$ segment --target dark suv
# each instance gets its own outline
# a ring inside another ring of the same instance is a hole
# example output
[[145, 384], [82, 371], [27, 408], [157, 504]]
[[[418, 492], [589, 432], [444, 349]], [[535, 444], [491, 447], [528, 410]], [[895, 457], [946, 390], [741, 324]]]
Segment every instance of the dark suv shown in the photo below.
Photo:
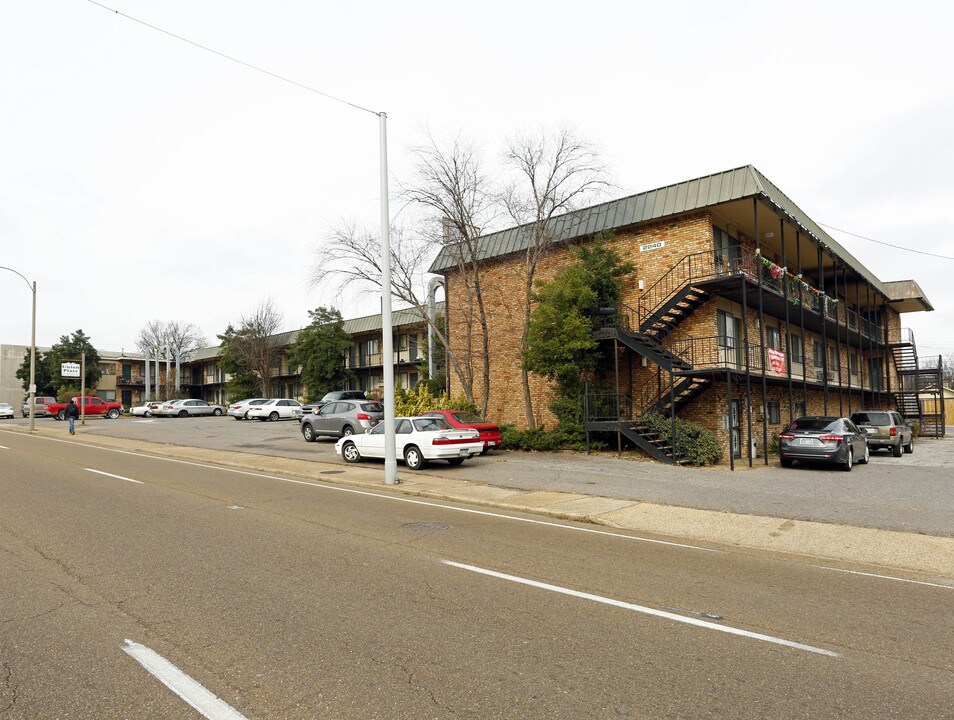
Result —
[[364, 391], [358, 390], [345, 390], [341, 391], [334, 391], [326, 393], [319, 401], [302, 406], [302, 414], [311, 414], [329, 402], [340, 400], [366, 400], [368, 399]]
[[853, 412], [850, 419], [867, 435], [869, 447], [873, 451], [883, 448], [889, 448], [895, 457], [900, 457], [902, 452], [913, 453], [913, 430], [898, 412], [889, 410], [862, 410]]

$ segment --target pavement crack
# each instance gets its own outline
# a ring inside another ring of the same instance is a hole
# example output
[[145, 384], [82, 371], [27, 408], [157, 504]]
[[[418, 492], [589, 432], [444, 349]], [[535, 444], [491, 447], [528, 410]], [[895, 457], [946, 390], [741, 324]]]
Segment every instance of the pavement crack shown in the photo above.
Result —
[[0, 707], [0, 715], [5, 714], [14, 708], [18, 699], [18, 689], [13, 679], [12, 669], [7, 661], [1, 661], [0, 668], [2, 668], [2, 681], [4, 689], [4, 693], [9, 699], [6, 705]]

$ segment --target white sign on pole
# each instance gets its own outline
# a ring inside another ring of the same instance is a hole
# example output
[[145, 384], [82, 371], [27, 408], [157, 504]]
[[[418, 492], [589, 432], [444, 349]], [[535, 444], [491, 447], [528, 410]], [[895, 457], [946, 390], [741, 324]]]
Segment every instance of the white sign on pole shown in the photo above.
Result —
[[61, 377], [72, 377], [79, 378], [81, 374], [81, 368], [80, 363], [72, 362], [63, 362], [61, 365]]

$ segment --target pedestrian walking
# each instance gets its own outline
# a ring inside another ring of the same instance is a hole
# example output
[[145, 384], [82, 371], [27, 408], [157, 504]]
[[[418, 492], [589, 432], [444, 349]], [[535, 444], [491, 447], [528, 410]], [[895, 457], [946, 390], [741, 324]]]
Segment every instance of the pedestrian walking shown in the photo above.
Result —
[[79, 409], [74, 399], [71, 399], [65, 411], [66, 418], [68, 419], [69, 425], [69, 431], [71, 435], [75, 435], [75, 420], [79, 418]]

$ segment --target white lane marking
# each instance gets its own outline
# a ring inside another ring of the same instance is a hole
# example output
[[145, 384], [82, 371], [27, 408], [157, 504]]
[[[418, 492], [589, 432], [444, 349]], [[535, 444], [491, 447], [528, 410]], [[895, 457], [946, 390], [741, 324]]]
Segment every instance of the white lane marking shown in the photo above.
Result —
[[143, 482], [122, 476], [109, 473], [97, 470], [90, 468], [85, 468], [87, 471], [105, 476], [114, 478], [138, 484], [144, 484]]
[[[639, 537], [635, 536], [565, 525], [553, 522], [543, 521], [444, 505], [437, 503], [323, 484], [285, 478], [220, 466], [192, 462], [142, 453], [102, 447], [69, 440], [42, 437], [37, 439], [76, 445], [104, 451], [205, 468], [220, 471], [241, 474], [309, 486], [321, 489], [350, 493], [468, 513], [577, 531], [629, 540], [647, 542], [715, 553], [728, 554], [729, 551]], [[861, 572], [841, 570], [824, 566], [808, 565], [812, 567], [841, 572], [846, 572], [878, 579], [886, 579], [909, 584], [928, 585], [948, 590], [954, 590], [950, 585], [934, 584], [899, 577], [879, 575]], [[0, 428], [0, 431], [13, 433], [13, 431]]]
[[0, 449], [4, 449], [5, 450], [10, 449], [6, 446], [4, 446], [0, 445]]
[[863, 576], [912, 584], [922, 585], [950, 590], [954, 590], [954, 586], [924, 581], [920, 581], [886, 575], [831, 567], [819, 565], [812, 565], [809, 567], [830, 571]]
[[802, 650], [831, 657], [840, 657], [840, 653], [767, 635], [676, 614], [605, 597], [502, 573], [478, 567], [442, 559], [443, 564], [473, 572], [529, 586], [617, 607], [686, 624]]
[[246, 720], [244, 716], [150, 648], [126, 639], [122, 649], [154, 676], [203, 716], [211, 720]]

